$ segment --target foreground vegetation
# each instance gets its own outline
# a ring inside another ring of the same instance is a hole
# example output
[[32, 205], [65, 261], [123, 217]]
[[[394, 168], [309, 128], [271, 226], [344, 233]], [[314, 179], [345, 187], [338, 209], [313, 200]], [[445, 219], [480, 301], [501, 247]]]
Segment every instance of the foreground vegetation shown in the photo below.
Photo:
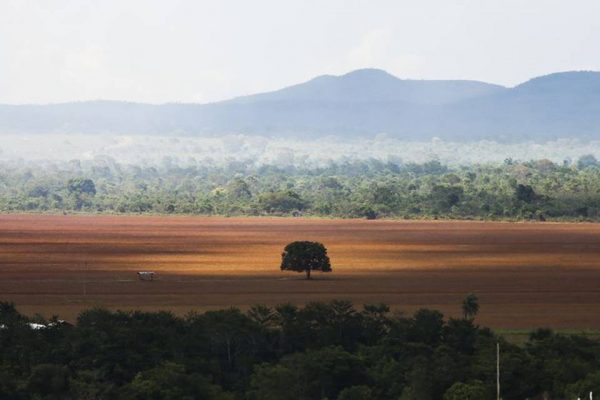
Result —
[[526, 219], [600, 220], [600, 168], [594, 156], [584, 156], [576, 163], [555, 164], [547, 160], [524, 162], [505, 161], [503, 165], [475, 165], [451, 168], [434, 161], [423, 164], [411, 164], [353, 161], [316, 168], [257, 166], [253, 163], [232, 162], [222, 167], [200, 165], [181, 167], [167, 161], [160, 166], [140, 166], [121, 164], [109, 158], [63, 163], [5, 163], [0, 166], [0, 212], [34, 211], [51, 212], [165, 213], [215, 215], [305, 215], [347, 217]]
[[287, 304], [272, 308], [257, 305], [246, 312], [229, 309], [177, 317], [167, 312], [113, 312], [97, 308], [83, 312], [74, 326], [55, 319], [50, 321], [34, 320], [38, 325], [17, 312], [11, 303], [0, 303], [0, 399], [156, 399], [335, 400], [410, 399], [481, 400], [495, 398], [496, 344], [500, 342], [502, 399], [578, 398], [591, 390], [600, 392], [600, 341], [573, 335], [560, 335], [547, 330], [534, 331], [522, 346], [510, 344], [487, 328], [477, 326], [473, 320], [477, 307], [476, 298], [470, 296], [463, 303], [464, 318], [446, 320], [438, 311], [423, 309], [409, 317], [390, 313], [386, 305], [365, 305], [360, 311], [347, 302], [311, 303], [302, 308]]

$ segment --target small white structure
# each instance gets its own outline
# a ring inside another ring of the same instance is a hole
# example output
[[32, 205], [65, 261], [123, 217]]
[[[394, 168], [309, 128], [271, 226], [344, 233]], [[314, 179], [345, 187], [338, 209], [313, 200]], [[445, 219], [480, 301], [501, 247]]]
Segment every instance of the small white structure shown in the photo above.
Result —
[[151, 271], [139, 271], [141, 272], [137, 272], [137, 273], [139, 280], [146, 281], [153, 281], [155, 273]]
[[[31, 329], [34, 330], [39, 330], [57, 326], [65, 324], [67, 324], [66, 321], [62, 320], [58, 320], [55, 322], [51, 322], [47, 324], [44, 324], [29, 322], [25, 324]], [[0, 330], [6, 329], [10, 328], [4, 324], [0, 324]]]

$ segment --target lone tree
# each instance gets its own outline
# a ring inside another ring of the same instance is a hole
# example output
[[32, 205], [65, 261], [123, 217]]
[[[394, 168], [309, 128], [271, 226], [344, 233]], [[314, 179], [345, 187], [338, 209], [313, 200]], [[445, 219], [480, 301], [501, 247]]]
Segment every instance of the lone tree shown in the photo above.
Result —
[[329, 272], [332, 270], [329, 258], [325, 247], [322, 243], [306, 241], [295, 241], [286, 246], [282, 254], [281, 271], [287, 270], [306, 273], [306, 278], [310, 280], [311, 271], [314, 270], [325, 272]]
[[478, 299], [476, 295], [470, 292], [465, 298], [462, 303], [462, 308], [464, 319], [474, 319], [479, 310], [479, 306]]

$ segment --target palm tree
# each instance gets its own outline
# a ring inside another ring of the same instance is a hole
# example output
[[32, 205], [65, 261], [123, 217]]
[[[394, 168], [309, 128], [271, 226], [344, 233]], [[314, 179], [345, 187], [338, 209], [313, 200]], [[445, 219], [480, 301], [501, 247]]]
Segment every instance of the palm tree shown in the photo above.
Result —
[[479, 310], [479, 306], [478, 299], [476, 295], [470, 292], [465, 298], [462, 303], [462, 308], [464, 319], [468, 319], [473, 320]]

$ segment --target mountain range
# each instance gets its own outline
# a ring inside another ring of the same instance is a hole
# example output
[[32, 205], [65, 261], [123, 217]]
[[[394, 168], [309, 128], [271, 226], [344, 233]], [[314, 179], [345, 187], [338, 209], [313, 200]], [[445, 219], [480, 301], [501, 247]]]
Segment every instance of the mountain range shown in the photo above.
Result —
[[188, 104], [172, 103], [159, 105], [114, 101], [92, 101], [42, 105], [0, 105], [0, 133], [85, 133], [217, 135], [231, 133], [255, 134], [276, 137], [316, 137], [330, 135], [345, 137], [371, 136], [382, 133], [409, 140], [428, 140], [434, 137], [458, 141], [482, 139], [505, 140], [546, 140], [560, 138], [600, 139], [600, 72], [581, 71], [556, 73], [535, 78], [511, 88], [477, 81], [459, 80], [412, 80], [400, 79], [382, 70], [362, 69], [339, 76], [324, 75], [303, 83], [272, 92], [257, 94], [209, 104]]

